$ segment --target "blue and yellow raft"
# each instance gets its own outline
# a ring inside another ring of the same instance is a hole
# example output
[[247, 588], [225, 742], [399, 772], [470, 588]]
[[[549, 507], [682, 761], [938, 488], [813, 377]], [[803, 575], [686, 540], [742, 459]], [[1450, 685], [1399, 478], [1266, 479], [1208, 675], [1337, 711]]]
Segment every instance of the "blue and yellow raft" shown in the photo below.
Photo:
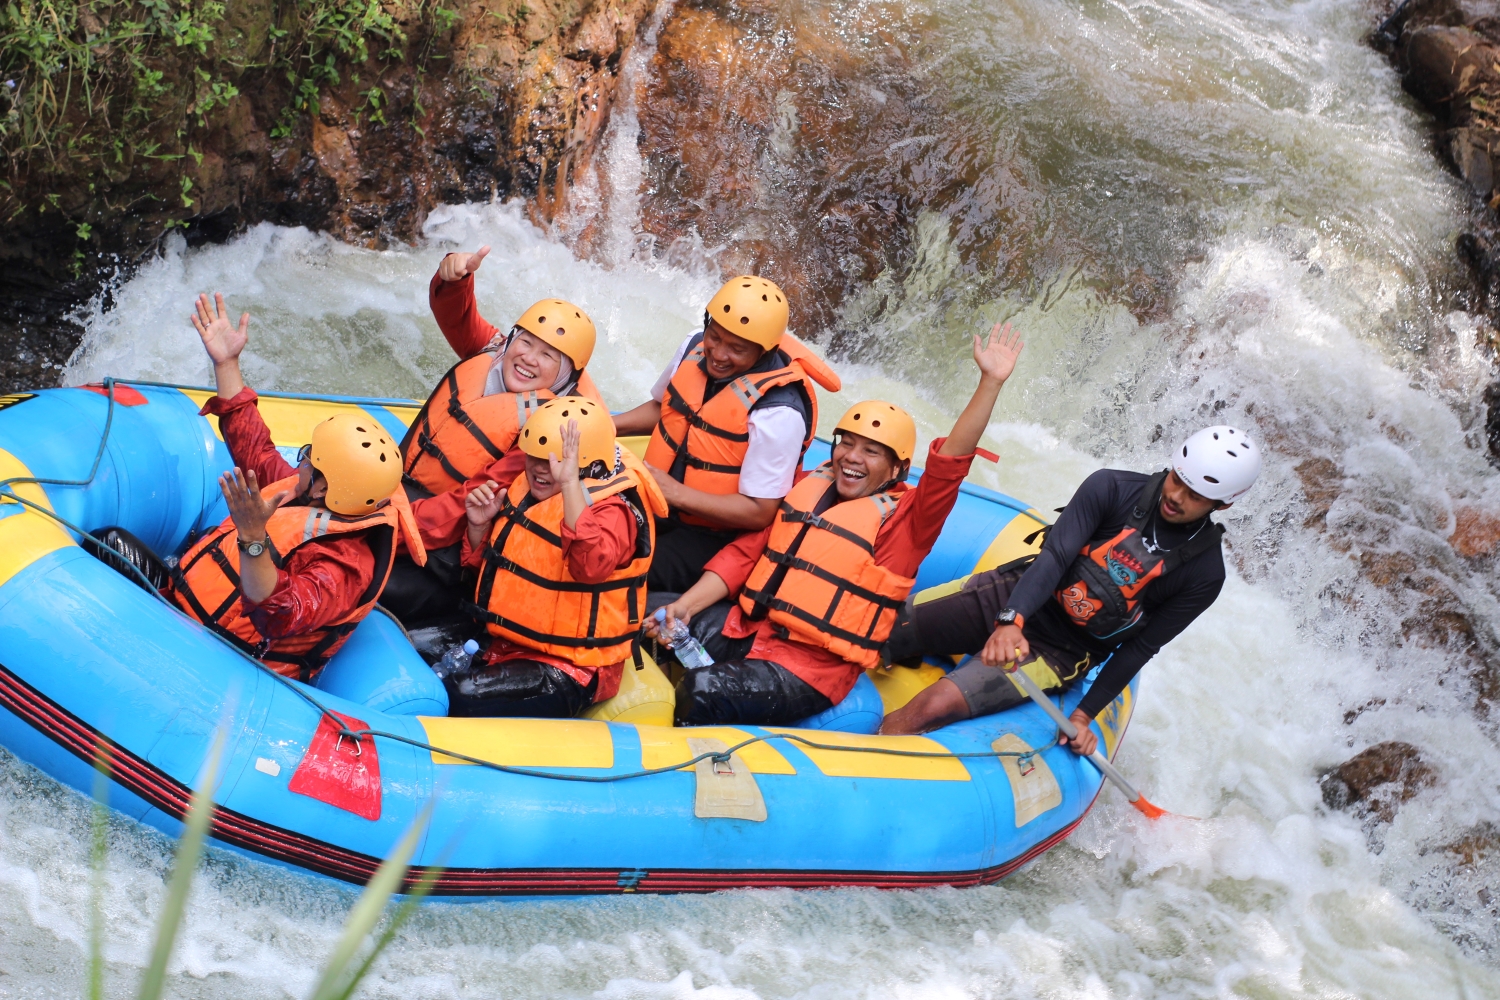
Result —
[[[311, 688], [277, 677], [85, 552], [65, 524], [87, 531], [121, 525], [166, 555], [227, 516], [215, 478], [231, 464], [215, 420], [197, 415], [206, 390], [137, 383], [0, 395], [0, 481], [35, 507], [0, 501], [0, 742], [16, 756], [77, 790], [91, 790], [96, 761], [108, 767], [110, 806], [175, 836], [217, 731], [225, 734], [212, 835], [222, 846], [346, 881], [363, 883], [430, 802], [433, 810], [408, 879], [428, 879], [435, 895], [454, 897], [704, 891], [744, 887], [973, 885], [997, 880], [1062, 840], [1080, 821], [1102, 789], [1097, 769], [1054, 743], [1054, 725], [1031, 704], [918, 737], [867, 736], [878, 720], [942, 674], [939, 666], [871, 672], [843, 705], [797, 729], [670, 726], [669, 688], [654, 666], [628, 673], [621, 695], [578, 720], [447, 719], [445, 692], [392, 619], [372, 614]], [[968, 484], [917, 581], [921, 589], [1022, 556], [1041, 516], [1021, 502]], [[291, 453], [328, 414], [356, 407], [401, 436], [418, 407], [408, 400], [266, 395], [259, 404], [278, 446]], [[1112, 758], [1132, 712], [1133, 684], [1096, 724]], [[384, 735], [348, 738], [333, 713], [349, 728]], [[740, 746], [726, 761], [705, 755]], [[827, 457], [819, 444], [808, 463]]]

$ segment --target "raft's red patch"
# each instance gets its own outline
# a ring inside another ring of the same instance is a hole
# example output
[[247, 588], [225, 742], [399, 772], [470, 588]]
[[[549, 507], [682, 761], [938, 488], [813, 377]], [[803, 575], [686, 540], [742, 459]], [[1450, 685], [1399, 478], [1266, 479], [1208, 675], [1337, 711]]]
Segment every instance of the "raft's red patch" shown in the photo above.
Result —
[[[365, 736], [356, 741], [346, 736], [340, 740], [339, 729], [328, 715], [324, 715], [310, 743], [308, 750], [287, 786], [290, 791], [310, 797], [371, 820], [378, 820], [381, 812], [381, 790], [378, 756], [373, 737]], [[351, 730], [367, 729], [366, 723], [353, 717], [339, 715]]]
[[[130, 407], [148, 404], [149, 400], [144, 395], [134, 388], [125, 385], [115, 384], [114, 389], [114, 400], [120, 405]], [[104, 396], [109, 395], [102, 383], [93, 383], [77, 387]]]

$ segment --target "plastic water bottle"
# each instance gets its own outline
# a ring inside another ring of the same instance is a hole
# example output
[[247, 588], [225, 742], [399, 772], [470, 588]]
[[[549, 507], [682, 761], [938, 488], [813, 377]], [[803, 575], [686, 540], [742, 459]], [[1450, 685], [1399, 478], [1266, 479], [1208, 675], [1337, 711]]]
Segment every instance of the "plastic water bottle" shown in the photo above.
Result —
[[479, 650], [479, 645], [476, 640], [470, 639], [460, 645], [453, 646], [446, 651], [437, 663], [432, 666], [439, 679], [466, 672], [473, 657]]
[[715, 662], [701, 644], [691, 634], [686, 624], [674, 618], [669, 626], [666, 622], [666, 608], [660, 608], [654, 616], [661, 625], [661, 635], [683, 666], [689, 668], [711, 666]]

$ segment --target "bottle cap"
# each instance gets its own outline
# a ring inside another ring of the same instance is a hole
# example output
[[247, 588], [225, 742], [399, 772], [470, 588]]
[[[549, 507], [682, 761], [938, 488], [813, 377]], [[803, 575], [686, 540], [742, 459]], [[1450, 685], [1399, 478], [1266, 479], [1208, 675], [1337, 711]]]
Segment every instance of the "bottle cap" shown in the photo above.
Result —
[[659, 622], [665, 622], [666, 608], [664, 605], [656, 611], [654, 617]]
[[477, 653], [479, 649], [479, 644], [473, 639], [469, 639], [463, 645], [463, 650], [471, 656]]

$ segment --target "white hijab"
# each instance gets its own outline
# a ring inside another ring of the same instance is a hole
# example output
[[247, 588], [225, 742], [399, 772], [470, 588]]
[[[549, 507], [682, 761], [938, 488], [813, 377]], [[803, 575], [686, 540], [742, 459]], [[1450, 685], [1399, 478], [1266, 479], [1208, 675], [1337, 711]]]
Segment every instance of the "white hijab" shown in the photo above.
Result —
[[[518, 329], [513, 328], [510, 334], [504, 335], [497, 334], [485, 350], [495, 350], [495, 355], [487, 374], [483, 395], [487, 396], [499, 393], [512, 391], [505, 385], [502, 366], [504, 356]], [[566, 355], [559, 352], [560, 364], [557, 377], [549, 390], [556, 394], [560, 394], [574, 381], [574, 369], [571, 359]]]

